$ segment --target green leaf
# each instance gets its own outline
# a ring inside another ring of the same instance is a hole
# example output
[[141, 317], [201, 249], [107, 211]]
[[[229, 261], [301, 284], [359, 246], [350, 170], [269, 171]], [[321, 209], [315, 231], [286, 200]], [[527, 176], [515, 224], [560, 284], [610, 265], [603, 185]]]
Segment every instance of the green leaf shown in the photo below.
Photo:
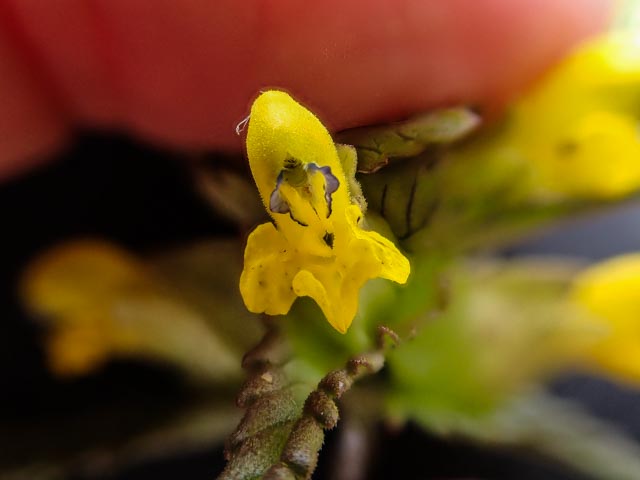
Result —
[[466, 108], [449, 108], [429, 112], [423, 115], [410, 120], [380, 127], [361, 127], [341, 132], [336, 137], [338, 142], [353, 145], [358, 151], [358, 172], [372, 173], [387, 165], [392, 159], [412, 157], [422, 153], [428, 146], [447, 144], [460, 139], [467, 135], [479, 125], [480, 119], [476, 114]]
[[394, 164], [374, 174], [358, 176], [368, 202], [369, 212], [376, 213], [388, 222], [394, 235], [399, 238], [403, 247], [411, 252], [419, 253], [424, 252], [460, 253], [471, 249], [500, 247], [534, 230], [571, 214], [576, 214], [606, 203], [592, 199], [571, 199], [556, 200], [543, 198], [531, 189], [534, 180], [528, 165], [529, 160], [516, 152], [492, 147], [504, 126], [497, 125], [469, 143], [437, 152], [429, 152]]

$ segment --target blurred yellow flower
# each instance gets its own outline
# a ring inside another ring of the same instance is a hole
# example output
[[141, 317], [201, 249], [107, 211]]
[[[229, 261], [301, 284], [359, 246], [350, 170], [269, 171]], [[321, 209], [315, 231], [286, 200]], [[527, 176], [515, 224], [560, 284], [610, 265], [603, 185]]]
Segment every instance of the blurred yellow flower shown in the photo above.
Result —
[[185, 302], [179, 294], [150, 266], [119, 248], [101, 241], [84, 240], [55, 247], [32, 262], [23, 277], [21, 292], [27, 307], [46, 328], [46, 353], [51, 370], [59, 376], [73, 376], [89, 374], [114, 358], [144, 358], [182, 367], [185, 371], [210, 378], [233, 378], [238, 372], [238, 355], [216, 335], [216, 331], [209, 327], [206, 316], [198, 308]]
[[361, 225], [363, 215], [359, 206], [351, 200], [349, 185], [337, 150], [327, 130], [315, 116], [284, 92], [268, 91], [261, 94], [252, 106], [247, 136], [247, 152], [252, 173], [264, 204], [274, 222], [258, 226], [249, 236], [245, 252], [245, 264], [240, 281], [240, 289], [247, 308], [252, 312], [273, 315], [286, 314], [297, 296], [309, 296], [317, 302], [330, 324], [344, 334], [357, 314], [359, 290], [368, 279], [380, 277], [400, 283], [406, 282], [410, 269], [409, 263], [391, 241], [374, 232], [364, 230]]
[[571, 293], [572, 299], [606, 324], [608, 331], [588, 352], [589, 359], [602, 369], [619, 377], [637, 383], [640, 379], [640, 254], [628, 254], [605, 261], [587, 269], [577, 276]]
[[630, 34], [611, 34], [588, 43], [570, 56], [551, 72], [516, 104], [510, 133], [513, 148], [525, 156], [532, 164], [532, 182], [552, 196], [584, 197], [610, 199], [629, 194], [640, 186], [640, 137], [638, 133], [638, 123], [640, 100], [640, 39]]

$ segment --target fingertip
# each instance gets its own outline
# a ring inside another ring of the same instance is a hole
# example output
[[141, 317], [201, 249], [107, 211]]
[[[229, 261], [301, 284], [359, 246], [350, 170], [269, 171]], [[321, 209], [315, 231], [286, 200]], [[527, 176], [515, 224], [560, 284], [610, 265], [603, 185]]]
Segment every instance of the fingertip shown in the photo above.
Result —
[[0, 181], [50, 160], [53, 151], [64, 143], [68, 134], [68, 126], [60, 112], [55, 108], [23, 58], [19, 58], [14, 47], [6, 37], [0, 34], [0, 103], [1, 107], [0, 112]]
[[26, 35], [37, 48], [51, 80], [73, 118], [85, 124], [126, 128], [144, 137], [182, 148], [239, 150], [242, 142], [233, 129], [247, 114], [251, 101], [260, 90], [271, 87], [282, 88], [316, 112], [333, 129], [389, 121], [441, 105], [467, 103], [489, 107], [510, 99], [582, 39], [605, 27], [613, 3], [608, 0], [483, 0], [449, 0], [445, 1], [403, 0], [298, 2], [294, 0], [276, 2], [221, 0], [146, 1], [114, 0], [64, 0], [68, 10], [54, 7], [52, 2], [12, 2]]
[[505, 101], [524, 88], [577, 43], [604, 28], [609, 18], [611, 3], [607, 0], [540, 0], [533, 2], [526, 0], [450, 0], [446, 2], [410, 0], [373, 2], [325, 2], [302, 6], [292, 2], [280, 2], [278, 10], [268, 14], [269, 30], [260, 40], [261, 52], [257, 84], [278, 85], [307, 102], [336, 129], [392, 120], [423, 110], [445, 104], [466, 103], [485, 106]]

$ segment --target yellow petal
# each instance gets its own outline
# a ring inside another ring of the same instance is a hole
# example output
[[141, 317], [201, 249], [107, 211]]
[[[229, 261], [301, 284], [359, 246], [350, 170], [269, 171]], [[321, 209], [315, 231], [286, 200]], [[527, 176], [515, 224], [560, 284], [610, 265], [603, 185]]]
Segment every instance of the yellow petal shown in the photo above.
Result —
[[570, 124], [569, 129], [558, 132], [559, 136], [557, 143], [550, 145], [550, 151], [543, 153], [544, 161], [539, 163], [543, 181], [552, 188], [572, 195], [593, 196], [600, 198], [613, 198], [633, 192], [640, 184], [640, 142], [636, 120], [630, 116], [597, 110]]
[[341, 282], [337, 279], [333, 282], [322, 282], [316, 278], [309, 270], [302, 270], [295, 276], [293, 284], [294, 290], [298, 296], [308, 296], [314, 299], [321, 309], [327, 320], [335, 329], [344, 334], [351, 324], [357, 312], [358, 304], [358, 291], [360, 289], [353, 284], [347, 286], [351, 291], [344, 295], [341, 291], [340, 286]]
[[611, 321], [619, 329], [625, 329], [628, 333], [636, 332], [639, 348], [640, 346], [640, 254], [630, 254], [617, 257], [595, 265], [587, 269], [579, 275], [575, 282], [572, 294], [575, 299], [594, 313]]
[[[291, 215], [297, 220], [292, 220], [288, 214], [272, 214], [277, 220], [279, 226], [280, 236], [284, 235], [289, 239], [294, 239], [298, 245], [304, 245], [304, 249], [307, 253], [324, 257], [328, 257], [333, 255], [332, 251], [323, 240], [325, 233], [332, 228], [328, 219], [322, 217], [318, 218], [310, 203], [304, 200], [296, 190], [288, 185], [283, 185], [281, 189], [291, 208]], [[306, 222], [304, 226], [297, 222]]]
[[56, 375], [69, 376], [84, 375], [94, 370], [107, 361], [111, 353], [111, 338], [105, 338], [105, 332], [95, 326], [95, 322], [85, 319], [71, 318], [64, 325], [52, 332], [47, 342], [48, 361], [51, 369]]
[[357, 205], [350, 205], [343, 214], [345, 220], [336, 228], [335, 259], [331, 262], [309, 262], [296, 276], [293, 283], [295, 293], [299, 296], [309, 296], [317, 302], [330, 324], [340, 332], [345, 333], [356, 315], [358, 308], [359, 292], [365, 282], [373, 278], [382, 277], [401, 283], [406, 282], [410, 269], [409, 262], [390, 241], [376, 233], [363, 230], [357, 225], [362, 213]]
[[[353, 263], [366, 264], [367, 268], [360, 272], [363, 278], [368, 279], [380, 277], [402, 284], [407, 281], [410, 271], [410, 265], [409, 261], [390, 240], [375, 232], [363, 230], [358, 224], [361, 216], [361, 210], [355, 205], [351, 205], [345, 212], [347, 225], [349, 230], [347, 236], [351, 238], [351, 243], [348, 248], [352, 252], [346, 255]], [[360, 270], [352, 265], [351, 270]]]
[[638, 113], [636, 106], [640, 97], [640, 45], [637, 37], [609, 35], [588, 43], [563, 62], [538, 83], [533, 90], [517, 103], [509, 132], [513, 145], [531, 162], [534, 184], [554, 196], [610, 199], [626, 195], [640, 187], [640, 140], [637, 129]]
[[571, 293], [573, 299], [602, 321], [610, 332], [588, 352], [592, 360], [610, 373], [637, 382], [640, 378], [640, 254], [628, 254], [598, 264], [582, 272], [577, 278]]
[[147, 270], [138, 260], [124, 251], [105, 242], [86, 240], [63, 245], [52, 249], [34, 262], [25, 273], [22, 285], [23, 295], [32, 309], [47, 315], [62, 314], [71, 311], [92, 310], [96, 305], [112, 299], [119, 292], [124, 292], [132, 288], [140, 289], [149, 288], [151, 284]]
[[[251, 170], [267, 211], [269, 211], [269, 198], [276, 184], [277, 177], [284, 167], [286, 158], [295, 158], [304, 164], [313, 163], [319, 166], [329, 166], [341, 185], [333, 196], [334, 210], [344, 209], [349, 203], [347, 186], [336, 149], [329, 133], [315, 115], [298, 103], [286, 93], [272, 90], [262, 93], [255, 101], [252, 106], [246, 141], [248, 156]], [[276, 221], [287, 217], [279, 216]]]
[[240, 289], [243, 299], [248, 310], [255, 313], [266, 313], [271, 315], [287, 314], [296, 297], [292, 287], [292, 282], [298, 268], [292, 260], [296, 256], [286, 240], [276, 229], [273, 224], [267, 223], [257, 227], [249, 236], [244, 256], [244, 268], [240, 280]]

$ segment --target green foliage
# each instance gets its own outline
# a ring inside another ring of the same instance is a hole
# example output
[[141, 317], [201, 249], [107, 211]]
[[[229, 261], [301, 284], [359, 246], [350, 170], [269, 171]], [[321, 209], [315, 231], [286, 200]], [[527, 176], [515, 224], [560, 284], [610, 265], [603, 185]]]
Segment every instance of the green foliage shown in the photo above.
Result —
[[256, 347], [245, 356], [243, 364], [249, 375], [238, 397], [239, 406], [246, 408], [245, 415], [228, 441], [225, 452], [228, 463], [218, 480], [282, 479], [309, 480], [316, 466], [319, 452], [324, 441], [324, 431], [336, 427], [339, 417], [338, 406], [334, 402], [350, 389], [355, 380], [362, 376], [378, 372], [383, 367], [384, 357], [380, 351], [354, 357], [347, 362], [345, 367], [332, 371], [322, 378], [315, 389], [301, 380], [301, 370], [297, 368], [287, 368], [287, 364], [295, 362], [284, 344], [284, 338], [274, 330], [270, 330]]
[[577, 199], [551, 203], [541, 200], [532, 194], [528, 188], [530, 174], [522, 160], [508, 155], [496, 155], [489, 157], [478, 157], [473, 154], [479, 148], [476, 143], [491, 142], [491, 138], [499, 134], [501, 126], [494, 126], [494, 131], [467, 145], [463, 145], [448, 152], [427, 152], [417, 157], [397, 162], [372, 175], [360, 174], [359, 179], [371, 210], [387, 221], [394, 235], [399, 238], [403, 247], [414, 253], [428, 252], [461, 253], [470, 249], [496, 247], [571, 213], [580, 212], [594, 206], [596, 202]]
[[533, 390], [524, 395], [512, 396], [497, 409], [483, 416], [474, 417], [455, 415], [448, 418], [440, 417], [440, 423], [434, 422], [434, 416], [425, 410], [416, 413], [412, 418], [425, 428], [436, 431], [442, 435], [463, 436], [488, 445], [514, 445], [554, 459], [591, 478], [611, 480], [635, 480], [640, 470], [640, 448], [635, 440], [602, 421], [592, 416], [575, 403], [559, 399], [538, 390]]
[[336, 139], [342, 143], [352, 145], [357, 149], [358, 159], [358, 171], [366, 173], [374, 173], [393, 160], [417, 156], [428, 148], [451, 143], [467, 135], [480, 124], [480, 117], [469, 110], [464, 108], [449, 108], [429, 112], [421, 116], [406, 121], [384, 126], [357, 128], [341, 132]]
[[394, 384], [390, 391], [390, 402], [396, 415], [403, 411], [411, 416], [419, 411], [422, 419], [431, 414], [436, 420], [441, 415], [471, 417], [490, 413], [506, 400], [566, 366], [572, 354], [600, 334], [584, 312], [568, 304], [565, 299], [567, 285], [574, 271], [573, 266], [540, 262], [484, 262], [456, 263], [448, 268], [446, 275], [449, 293], [445, 305], [421, 325], [419, 332], [390, 355], [389, 364]]

